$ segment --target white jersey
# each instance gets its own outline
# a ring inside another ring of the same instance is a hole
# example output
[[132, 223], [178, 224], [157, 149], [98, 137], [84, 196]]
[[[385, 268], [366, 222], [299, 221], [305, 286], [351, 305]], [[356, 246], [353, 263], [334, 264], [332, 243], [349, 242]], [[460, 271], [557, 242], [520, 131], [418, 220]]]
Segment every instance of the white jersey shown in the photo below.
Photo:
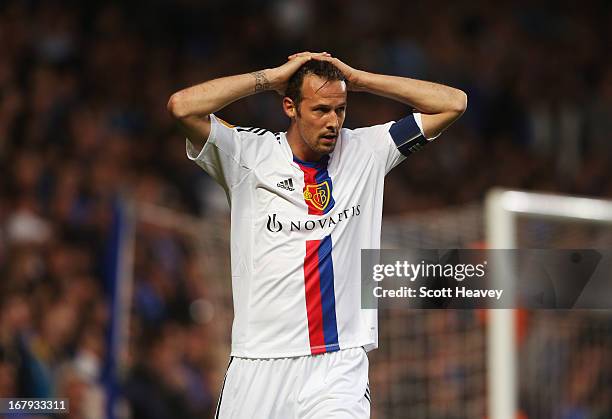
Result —
[[362, 346], [369, 350], [377, 347], [377, 310], [361, 308], [360, 250], [380, 247], [384, 178], [389, 171], [428, 141], [423, 137], [419, 114], [412, 114], [396, 122], [356, 129], [341, 129], [334, 152], [317, 162], [303, 162], [294, 157], [284, 133], [273, 133], [260, 128], [233, 127], [211, 114], [211, 135], [202, 150], [197, 150], [187, 140], [187, 155], [212, 176], [226, 191], [231, 206], [231, 264], [234, 310], [231, 356], [250, 358], [271, 358], [309, 355]]

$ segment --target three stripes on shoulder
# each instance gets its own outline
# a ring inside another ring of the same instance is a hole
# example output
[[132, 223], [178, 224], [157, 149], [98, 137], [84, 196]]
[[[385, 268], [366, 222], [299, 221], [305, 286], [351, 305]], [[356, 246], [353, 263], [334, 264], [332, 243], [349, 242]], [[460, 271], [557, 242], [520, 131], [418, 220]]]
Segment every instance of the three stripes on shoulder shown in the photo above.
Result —
[[248, 132], [253, 133], [259, 135], [263, 135], [267, 132], [270, 132], [267, 130], [262, 128], [250, 127], [236, 127], [236, 130], [239, 132]]
[[[238, 132], [247, 132], [256, 134], [262, 136], [268, 132], [271, 132], [267, 130], [262, 128], [252, 127], [235, 127]], [[281, 145], [281, 142], [280, 133], [274, 133], [277, 142]]]

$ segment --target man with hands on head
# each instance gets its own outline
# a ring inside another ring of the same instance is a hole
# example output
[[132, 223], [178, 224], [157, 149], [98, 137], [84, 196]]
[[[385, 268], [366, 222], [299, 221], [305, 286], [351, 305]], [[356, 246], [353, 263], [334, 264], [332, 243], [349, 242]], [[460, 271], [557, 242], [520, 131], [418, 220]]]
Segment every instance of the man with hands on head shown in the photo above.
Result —
[[[435, 83], [372, 73], [353, 68], [327, 53], [304, 52], [292, 55], [279, 67], [211, 80], [173, 94], [167, 107], [187, 136], [187, 154], [226, 190], [231, 209], [231, 259], [234, 312], [231, 357], [215, 416], [221, 418], [370, 418], [370, 400], [367, 351], [377, 348], [377, 310], [361, 309], [360, 249], [380, 247], [384, 177], [394, 167], [435, 138], [464, 112], [468, 101], [462, 91]], [[274, 133], [262, 128], [230, 125], [213, 114], [240, 98], [272, 89], [283, 96], [282, 109], [290, 120], [287, 132]], [[403, 119], [356, 129], [342, 128], [347, 110], [347, 90], [368, 92], [407, 104], [410, 110]]]

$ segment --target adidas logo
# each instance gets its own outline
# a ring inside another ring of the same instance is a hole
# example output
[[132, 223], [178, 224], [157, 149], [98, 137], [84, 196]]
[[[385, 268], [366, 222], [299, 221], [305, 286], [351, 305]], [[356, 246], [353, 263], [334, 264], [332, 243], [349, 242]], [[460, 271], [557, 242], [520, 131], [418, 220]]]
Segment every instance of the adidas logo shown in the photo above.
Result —
[[278, 183], [277, 186], [278, 187], [291, 191], [294, 191], [293, 181], [292, 178], [289, 178]]

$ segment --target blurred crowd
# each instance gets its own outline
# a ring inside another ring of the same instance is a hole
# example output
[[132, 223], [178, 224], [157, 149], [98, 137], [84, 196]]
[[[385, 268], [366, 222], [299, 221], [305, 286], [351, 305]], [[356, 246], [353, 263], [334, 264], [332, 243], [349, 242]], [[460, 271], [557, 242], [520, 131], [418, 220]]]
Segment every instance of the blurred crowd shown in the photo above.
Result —
[[519, 377], [522, 406], [529, 418], [547, 417], [565, 419], [604, 419], [612, 416], [612, 363], [608, 355], [612, 349], [612, 324], [609, 312], [596, 310], [592, 311], [580, 310], [576, 312], [559, 310], [543, 310], [532, 314], [528, 321], [530, 332], [522, 343], [522, 351], [519, 356], [522, 367]]
[[[119, 194], [181, 212], [207, 217], [227, 213], [225, 197], [204, 172], [186, 159], [184, 142], [165, 108], [173, 91], [211, 78], [280, 65], [290, 53], [303, 50], [327, 50], [356, 68], [441, 82], [463, 89], [468, 95], [468, 109], [464, 116], [434, 143], [394, 170], [388, 178], [385, 206], [386, 214], [421, 211], [480, 200], [491, 185], [612, 198], [612, 178], [608, 173], [612, 126], [612, 64], [608, 50], [612, 42], [612, 15], [610, 2], [591, 0], [575, 2], [513, 1], [493, 5], [480, 1], [406, 3], [401, 1], [333, 0], [198, 1], [194, 0], [134, 2], [5, 0], [0, 3], [0, 333], [0, 397], [70, 395], [71, 400], [84, 400], [88, 409], [73, 408], [73, 417], [103, 418], [106, 393], [102, 382], [110, 314], [107, 284], [107, 256], [113, 204]], [[210, 372], [212, 349], [207, 327], [194, 320], [191, 304], [207, 295], [203, 272], [198, 270], [197, 259], [178, 235], [158, 228], [140, 229], [135, 264], [130, 348], [122, 381], [126, 406], [135, 418], [204, 417], [213, 411], [219, 378]], [[219, 114], [233, 124], [283, 131], [287, 125], [276, 94], [266, 93], [234, 103]], [[346, 126], [350, 128], [396, 120], [410, 110], [406, 106], [363, 94], [350, 94]]]

